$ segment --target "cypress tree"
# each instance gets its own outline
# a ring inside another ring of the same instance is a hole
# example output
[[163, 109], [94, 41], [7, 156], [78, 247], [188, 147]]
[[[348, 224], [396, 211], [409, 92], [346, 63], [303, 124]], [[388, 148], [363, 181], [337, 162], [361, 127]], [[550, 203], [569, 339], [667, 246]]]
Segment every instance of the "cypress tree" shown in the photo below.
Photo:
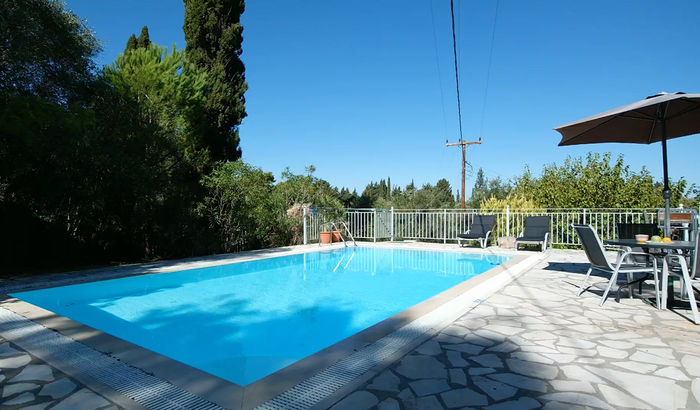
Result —
[[143, 25], [140, 36], [136, 39], [137, 44], [137, 48], [148, 48], [151, 44], [149, 36], [148, 27]]
[[186, 51], [188, 60], [207, 72], [210, 84], [206, 107], [206, 120], [210, 127], [206, 132], [205, 141], [213, 160], [235, 160], [241, 157], [238, 128], [246, 114], [244, 92], [248, 89], [244, 74], [246, 69], [240, 58], [243, 28], [240, 22], [240, 17], [244, 10], [244, 0], [185, 0], [185, 17], [183, 29], [187, 46]]
[[132, 33], [127, 42], [125, 48], [124, 53], [134, 50], [137, 48], [137, 40], [134, 34]]

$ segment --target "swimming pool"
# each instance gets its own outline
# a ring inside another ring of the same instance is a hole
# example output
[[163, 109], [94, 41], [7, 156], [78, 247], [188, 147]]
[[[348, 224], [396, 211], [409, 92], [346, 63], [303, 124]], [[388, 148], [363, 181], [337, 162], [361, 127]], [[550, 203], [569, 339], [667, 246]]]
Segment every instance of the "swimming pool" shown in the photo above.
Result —
[[15, 297], [242, 386], [249, 384], [344, 339], [510, 259], [506, 256], [367, 247], [326, 250], [174, 272], [145, 275], [11, 294]]

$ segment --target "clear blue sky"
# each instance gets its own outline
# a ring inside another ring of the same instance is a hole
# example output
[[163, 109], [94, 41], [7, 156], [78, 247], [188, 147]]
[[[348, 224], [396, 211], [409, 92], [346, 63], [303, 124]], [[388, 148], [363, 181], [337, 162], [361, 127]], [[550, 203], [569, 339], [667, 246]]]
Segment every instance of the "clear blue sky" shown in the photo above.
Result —
[[[444, 147], [446, 138], [457, 141], [458, 123], [448, 0], [416, 1], [359, 0], [355, 1], [322, 0], [306, 1], [269, 0], [248, 2], [243, 17], [244, 30], [243, 57], [249, 89], [246, 95], [247, 117], [240, 128], [243, 160], [279, 175], [286, 166], [300, 174], [309, 163], [317, 167], [316, 175], [335, 185], [361, 189], [370, 181], [390, 177], [394, 185], [434, 183], [445, 176], [456, 191], [460, 185], [460, 149]], [[665, 91], [700, 92], [700, 55], [697, 42], [700, 37], [700, 1], [644, 1], [478, 1], [455, 0], [464, 136], [468, 141], [482, 136], [484, 144], [468, 148], [468, 160], [473, 169], [467, 180], [468, 194], [478, 168], [484, 168], [487, 177], [508, 179], [520, 174], [527, 163], [536, 175], [546, 163], [561, 163], [568, 155], [581, 156], [590, 151], [622, 153], [635, 172], [645, 166], [661, 180], [661, 145], [605, 144], [557, 147], [560, 137], [554, 127]], [[67, 0], [68, 7], [87, 22], [105, 47], [97, 63], [110, 64], [122, 50], [129, 36], [148, 24], [152, 42], [185, 47], [182, 29], [184, 7], [181, 0], [108, 1]], [[669, 141], [670, 178], [685, 177], [689, 182], [700, 183], [700, 134]]]

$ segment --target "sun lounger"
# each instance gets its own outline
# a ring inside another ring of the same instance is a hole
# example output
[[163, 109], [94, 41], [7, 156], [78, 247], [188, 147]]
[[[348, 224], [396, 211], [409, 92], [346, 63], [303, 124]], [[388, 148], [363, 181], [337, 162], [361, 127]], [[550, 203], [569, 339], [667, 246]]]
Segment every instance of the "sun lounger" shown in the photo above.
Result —
[[463, 242], [470, 241], [479, 241], [481, 247], [485, 249], [488, 244], [488, 240], [495, 224], [495, 215], [481, 215], [477, 214], [474, 217], [470, 230], [464, 233], [457, 234], [460, 247], [463, 246]]
[[523, 243], [528, 244], [541, 244], [542, 251], [546, 251], [549, 236], [550, 226], [550, 216], [529, 216], [525, 218], [524, 231], [516, 239], [515, 244], [515, 248], [517, 251], [519, 244]]

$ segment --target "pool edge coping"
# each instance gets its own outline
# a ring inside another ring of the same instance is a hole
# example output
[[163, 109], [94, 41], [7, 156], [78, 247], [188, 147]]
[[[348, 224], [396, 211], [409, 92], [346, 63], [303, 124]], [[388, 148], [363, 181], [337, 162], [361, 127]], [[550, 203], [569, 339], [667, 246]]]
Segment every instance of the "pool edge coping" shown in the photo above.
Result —
[[[494, 294], [547, 258], [548, 252], [538, 253], [530, 255], [517, 255], [512, 259], [478, 276], [483, 276], [487, 273], [491, 273], [490, 277], [485, 277], [481, 282], [470, 287], [449, 302], [453, 302], [458, 298], [469, 299], [474, 296], [478, 296], [473, 302], [463, 307], [462, 311], [443, 317], [440, 323], [405, 345], [394, 353], [392, 358], [376, 365], [338, 390], [321, 400], [309, 409], [314, 410], [328, 409], [343, 398], [357, 389], [401, 358], [415, 349], [453, 322], [476, 307], [489, 297]], [[438, 310], [448, 304], [446, 303], [435, 309]], [[510, 262], [515, 266], [503, 266]], [[463, 285], [470, 281], [465, 281], [459, 285]]]
[[[185, 390], [224, 407], [240, 409], [252, 409], [274, 399], [334, 364], [346, 359], [358, 351], [364, 349], [431, 312], [438, 310], [447, 303], [467, 293], [476, 291], [486, 283], [526, 261], [537, 259], [519, 274], [523, 273], [543, 259], [546, 253], [516, 252], [484, 252], [480, 249], [470, 249], [463, 253], [510, 255], [515, 257], [485, 272], [456, 285], [370, 327], [246, 386], [241, 386], [95, 329], [7, 295], [0, 301], [0, 305], [49, 329], [54, 330], [103, 354], [107, 354]], [[305, 246], [261, 255], [244, 255], [232, 258], [219, 258], [204, 265], [211, 266], [338, 248], [330, 247]], [[458, 252], [462, 249], [436, 249], [426, 246], [416, 247], [393, 243], [389, 244], [362, 244], [361, 247], [389, 247], [399, 249], [413, 249], [431, 251]], [[175, 264], [157, 272], [151, 271], [98, 279], [93, 282], [143, 274], [161, 273], [197, 268], [188, 263]], [[74, 283], [86, 283], [82, 279]], [[202, 261], [198, 260], [196, 264], [201, 265]]]

